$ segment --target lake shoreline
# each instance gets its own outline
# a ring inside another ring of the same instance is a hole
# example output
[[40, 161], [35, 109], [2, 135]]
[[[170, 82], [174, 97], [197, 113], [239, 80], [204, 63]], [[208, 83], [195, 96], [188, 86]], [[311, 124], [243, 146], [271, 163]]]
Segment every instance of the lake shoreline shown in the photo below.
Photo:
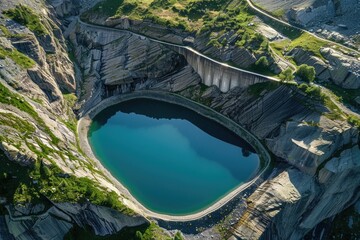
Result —
[[[115, 96], [105, 99], [87, 112], [83, 117], [79, 119], [77, 127], [80, 147], [89, 158], [93, 160], [98, 169], [103, 173], [109, 181], [102, 182], [105, 186], [112, 190], [116, 189], [118, 193], [124, 196], [123, 200], [124, 204], [133, 209], [140, 214], [149, 217], [166, 221], [178, 221], [183, 222], [197, 220], [219, 209], [242, 192], [253, 184], [268, 168], [270, 161], [270, 156], [258, 139], [246, 130], [231, 120], [210, 108], [178, 95], [172, 93], [156, 91], [140, 91], [132, 93]], [[145, 207], [132, 196], [126, 187], [125, 187], [116, 179], [110, 173], [95, 156], [89, 143], [88, 138], [88, 132], [93, 118], [104, 109], [122, 102], [131, 100], [137, 98], [141, 98], [157, 100], [179, 105], [194, 111], [199, 114], [216, 122], [227, 128], [239, 136], [251, 145], [259, 156], [262, 166], [256, 171], [255, 178], [253, 175], [251, 180], [241, 185], [204, 210], [198, 212], [193, 214], [179, 216], [177, 215], [170, 215], [157, 213], [150, 210]]]

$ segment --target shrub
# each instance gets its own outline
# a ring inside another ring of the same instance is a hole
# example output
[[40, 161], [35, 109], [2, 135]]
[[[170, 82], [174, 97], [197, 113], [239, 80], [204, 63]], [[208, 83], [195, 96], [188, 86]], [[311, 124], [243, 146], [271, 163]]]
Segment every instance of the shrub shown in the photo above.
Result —
[[348, 122], [354, 126], [355, 126], [360, 129], [360, 119], [354, 116], [349, 116], [347, 120]]
[[259, 67], [262, 67], [267, 68], [269, 65], [269, 63], [266, 57], [267, 56], [263, 56], [261, 57], [256, 61], [255, 65]]
[[302, 79], [303, 80], [309, 82], [313, 82], [315, 78], [316, 72], [315, 73], [315, 68], [313, 66], [309, 66], [305, 64], [301, 64], [296, 73], [296, 75]]
[[312, 98], [319, 100], [323, 102], [325, 101], [326, 95], [322, 93], [320, 88], [316, 86], [311, 86], [307, 84], [303, 83], [299, 85], [298, 88], [304, 92], [309, 96]]
[[291, 69], [290, 68], [286, 68], [288, 69], [282, 71], [279, 76], [279, 77], [281, 80], [282, 81], [292, 81], [294, 78], [294, 76]]

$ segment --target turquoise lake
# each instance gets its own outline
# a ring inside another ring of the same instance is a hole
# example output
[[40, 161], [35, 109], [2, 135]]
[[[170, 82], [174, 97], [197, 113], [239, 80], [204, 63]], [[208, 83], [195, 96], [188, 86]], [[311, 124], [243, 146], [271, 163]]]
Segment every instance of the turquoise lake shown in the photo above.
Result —
[[154, 212], [173, 215], [184, 215], [198, 212], [208, 207], [237, 187], [255, 175], [260, 164], [259, 159], [253, 148], [238, 136], [223, 126], [184, 107], [160, 101], [145, 99], [137, 99], [121, 103], [106, 109], [98, 114], [93, 120], [89, 132], [89, 142], [96, 156], [115, 178], [119, 180], [141, 204]]

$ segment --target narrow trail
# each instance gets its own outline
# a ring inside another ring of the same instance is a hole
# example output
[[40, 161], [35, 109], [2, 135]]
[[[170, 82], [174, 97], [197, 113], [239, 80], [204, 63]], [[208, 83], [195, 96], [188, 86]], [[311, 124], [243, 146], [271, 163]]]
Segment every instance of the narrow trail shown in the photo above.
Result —
[[251, 0], [247, 0], [248, 5], [254, 10], [259, 13], [263, 15], [276, 21], [285, 25], [301, 31], [307, 33], [316, 38], [320, 40], [324, 41], [328, 43], [334, 44], [341, 47], [346, 49], [349, 51], [355, 52], [360, 55], [360, 51], [350, 48], [344, 45], [327, 39], [320, 37], [317, 35], [307, 30], [293, 25], [287, 22], [277, 18], [266, 12], [262, 10], [253, 4]]
[[79, 23], [85, 26], [87, 26], [96, 29], [100, 29], [110, 31], [126, 33], [130, 33], [141, 38], [146, 38], [150, 40], [151, 41], [163, 44], [168, 46], [177, 47], [189, 50], [197, 55], [215, 63], [235, 70], [247, 73], [265, 78], [269, 80], [275, 81], [279, 81], [280, 80], [266, 75], [265, 75], [250, 71], [230, 65], [226, 63], [218, 61], [214, 59], [199, 52], [193, 48], [188, 46], [176, 44], [156, 39], [148, 36], [133, 32], [134, 31], [128, 30], [120, 29], [109, 27], [91, 24], [84, 22], [80, 19], [78, 18]]
[[286, 59], [277, 54], [271, 46], [269, 44], [269, 48], [271, 52], [274, 56], [277, 59], [275, 59], [277, 63], [281, 61], [282, 62], [291, 68], [293, 72], [295, 72], [297, 68], [296, 66]]

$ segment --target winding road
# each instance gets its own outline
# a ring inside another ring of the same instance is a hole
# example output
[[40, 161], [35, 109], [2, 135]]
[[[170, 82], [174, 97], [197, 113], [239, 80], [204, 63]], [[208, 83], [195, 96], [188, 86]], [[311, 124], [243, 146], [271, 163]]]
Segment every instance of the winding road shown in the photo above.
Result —
[[[129, 30], [119, 29], [103, 26], [91, 24], [84, 22], [79, 18], [76, 20], [81, 24], [85, 26], [97, 29], [126, 33], [130, 33], [141, 38], [146, 38], [152, 41], [169, 46], [174, 47], [182, 48], [192, 52], [206, 59], [215, 63], [235, 70], [265, 78], [269, 80], [279, 82], [280, 80], [276, 78], [257, 73], [232, 66], [222, 62], [216, 60], [201, 53], [189, 46], [181, 45], [168, 42], [156, 39], [145, 35], [139, 34]], [[308, 33], [317, 38], [321, 40], [329, 42], [348, 49], [349, 50], [354, 51], [360, 54], [360, 52], [357, 51], [332, 41], [319, 37], [312, 33], [298, 27], [292, 25], [286, 22], [276, 18], [258, 8], [252, 4], [251, 0], [247, 0], [249, 6], [259, 13], [264, 15], [270, 18], [286, 25]], [[353, 115], [360, 118], [360, 115], [347, 107], [343, 104], [335, 100], [332, 95], [330, 90], [322, 86], [318, 85], [330, 98], [332, 102], [336, 105], [345, 113], [349, 115]], [[287, 64], [296, 69], [296, 66], [277, 55], [274, 50], [271, 51], [279, 58], [287, 62]]]
[[280, 80], [269, 76], [257, 73], [240, 68], [229, 65], [229, 64], [218, 61], [199, 52], [191, 47], [183, 45], [176, 44], [156, 39], [145, 35], [139, 34], [129, 30], [120, 29], [109, 27], [91, 24], [84, 22], [79, 18], [78, 17], [78, 22], [83, 25], [86, 26], [103, 30], [110, 31], [130, 33], [141, 38], [146, 38], [154, 42], [173, 47], [176, 47], [186, 49], [196, 54], [197, 55], [202, 57], [217, 64], [233, 69], [239, 71], [250, 74], [265, 78], [269, 80], [275, 81], [279, 81]]

